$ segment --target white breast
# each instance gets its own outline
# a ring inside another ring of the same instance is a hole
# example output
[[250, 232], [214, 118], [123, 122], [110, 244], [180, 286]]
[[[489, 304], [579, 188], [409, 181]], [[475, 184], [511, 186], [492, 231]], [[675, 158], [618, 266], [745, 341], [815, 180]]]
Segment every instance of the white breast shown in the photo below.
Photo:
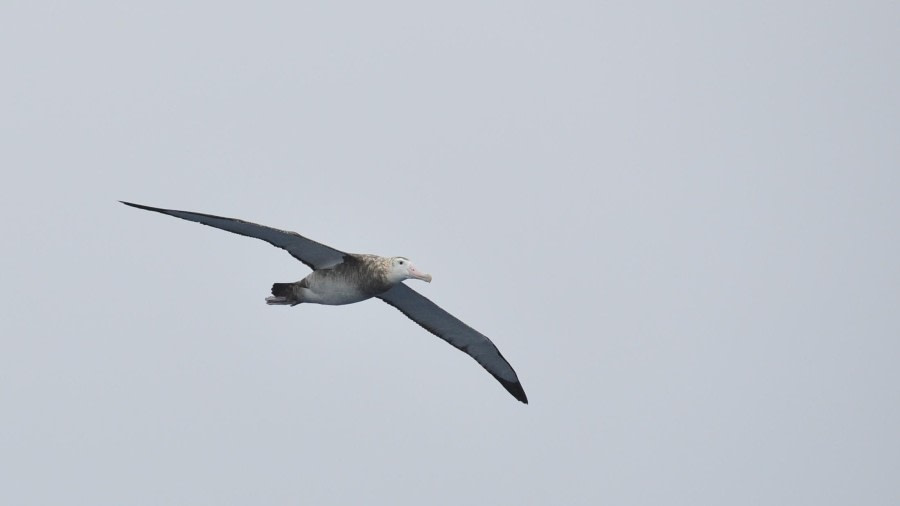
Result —
[[323, 276], [316, 272], [312, 272], [306, 279], [308, 286], [307, 288], [301, 288], [304, 302], [317, 303], [327, 305], [341, 305], [355, 303], [369, 298], [372, 296], [366, 293], [355, 283], [348, 282], [346, 278], [334, 276]]

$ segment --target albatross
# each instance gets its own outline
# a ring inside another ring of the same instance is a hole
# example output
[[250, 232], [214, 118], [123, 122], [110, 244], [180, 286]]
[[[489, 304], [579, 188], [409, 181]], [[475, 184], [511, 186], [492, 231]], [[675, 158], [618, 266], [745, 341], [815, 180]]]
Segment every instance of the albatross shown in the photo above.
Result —
[[402, 282], [410, 278], [431, 283], [432, 276], [422, 271], [407, 258], [402, 256], [388, 257], [366, 254], [353, 254], [344, 252], [317, 242], [295, 233], [236, 219], [192, 212], [164, 209], [121, 201], [125, 205], [144, 210], [156, 212], [261, 240], [284, 250], [314, 271], [298, 282], [273, 284], [270, 297], [265, 298], [267, 304], [294, 306], [305, 303], [332, 305], [350, 304], [376, 297], [396, 308], [417, 324], [470, 356], [486, 370], [514, 397], [527, 405], [528, 400], [515, 371], [490, 339], [444, 310]]

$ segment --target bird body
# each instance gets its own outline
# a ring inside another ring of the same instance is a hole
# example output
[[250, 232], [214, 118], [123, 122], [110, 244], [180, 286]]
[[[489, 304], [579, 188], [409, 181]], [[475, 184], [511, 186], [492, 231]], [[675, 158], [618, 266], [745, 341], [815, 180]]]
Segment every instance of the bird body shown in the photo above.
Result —
[[407, 278], [431, 282], [432, 276], [420, 270], [406, 257], [386, 257], [364, 254], [349, 254], [309, 239], [298, 234], [236, 219], [191, 212], [157, 208], [126, 202], [121, 203], [132, 207], [160, 213], [262, 240], [287, 251], [294, 257], [314, 270], [300, 281], [288, 283], [274, 283], [266, 303], [270, 305], [297, 305], [303, 303], [312, 303], [330, 305], [345, 305], [376, 297], [393, 306], [422, 327], [469, 355], [487, 370], [516, 399], [527, 404], [528, 400], [515, 372], [490, 339], [442, 309], [425, 297], [403, 283]]
[[405, 257], [384, 257], [366, 254], [346, 254], [342, 262], [332, 267], [315, 270], [303, 279], [294, 283], [274, 283], [271, 296], [266, 299], [268, 305], [296, 305], [300, 303], [314, 303], [328, 305], [341, 305], [359, 302], [386, 292], [397, 283], [405, 279], [414, 278], [430, 282], [431, 276], [420, 271]]

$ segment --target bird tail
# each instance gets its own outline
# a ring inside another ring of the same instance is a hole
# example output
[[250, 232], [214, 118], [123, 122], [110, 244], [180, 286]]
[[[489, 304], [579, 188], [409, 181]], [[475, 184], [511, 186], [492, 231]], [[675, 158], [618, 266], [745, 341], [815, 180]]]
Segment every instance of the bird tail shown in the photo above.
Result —
[[266, 303], [269, 305], [289, 305], [293, 306], [301, 303], [301, 301], [297, 300], [294, 293], [294, 287], [295, 283], [274, 283], [271, 290], [272, 296], [266, 298]]

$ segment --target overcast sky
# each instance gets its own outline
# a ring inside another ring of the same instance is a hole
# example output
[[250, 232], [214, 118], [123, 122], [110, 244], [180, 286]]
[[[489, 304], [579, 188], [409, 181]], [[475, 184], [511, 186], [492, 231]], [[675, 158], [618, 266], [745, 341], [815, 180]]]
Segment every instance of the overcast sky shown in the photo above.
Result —
[[[0, 503], [14, 505], [465, 504], [756, 505], [900, 504], [900, 42], [898, 2], [752, 2], [724, 8], [720, 2], [256, 2], [6, 2], [0, 5], [0, 168], [5, 237], [0, 272]], [[475, 363], [377, 299], [345, 307], [266, 307], [271, 282], [300, 280], [309, 271], [284, 252], [258, 241], [117, 204], [117, 200], [230, 216], [288, 229], [346, 251], [407, 256], [435, 277], [431, 284], [407, 283], [491, 338], [518, 372], [531, 404], [521, 405]]]

